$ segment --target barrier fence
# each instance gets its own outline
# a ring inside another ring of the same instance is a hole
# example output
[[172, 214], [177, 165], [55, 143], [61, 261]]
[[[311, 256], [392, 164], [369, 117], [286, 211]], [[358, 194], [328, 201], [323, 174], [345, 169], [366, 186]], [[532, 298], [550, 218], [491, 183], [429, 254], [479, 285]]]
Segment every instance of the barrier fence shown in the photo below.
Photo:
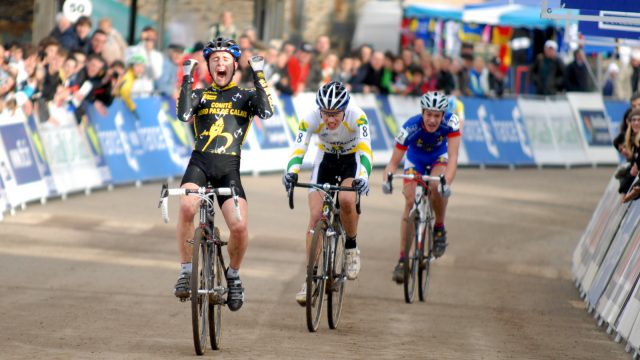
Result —
[[607, 333], [612, 334], [616, 342], [626, 341], [626, 351], [634, 351], [634, 359], [640, 356], [640, 287], [640, 229], [637, 222], [640, 217], [640, 201], [621, 204], [621, 196], [618, 192], [618, 180], [612, 178], [592, 216], [591, 220], [573, 254], [572, 276], [587, 306], [588, 312], [593, 314], [599, 326], [606, 325]]
[[[0, 219], [5, 211], [13, 211], [29, 202], [85, 191], [108, 186], [181, 176], [186, 168], [193, 144], [191, 125], [177, 121], [175, 114], [175, 100], [163, 97], [136, 98], [138, 120], [118, 98], [103, 115], [91, 107], [88, 112], [89, 125], [78, 127], [69, 108], [50, 108], [51, 121], [41, 121], [33, 116], [27, 118], [19, 110], [11, 117], [0, 121]], [[628, 104], [617, 102], [604, 102], [599, 94], [577, 93], [560, 97], [546, 98], [488, 99], [462, 98], [464, 125], [459, 164], [477, 166], [563, 166], [617, 164], [620, 159], [611, 145], [611, 139], [617, 133], [622, 112]], [[276, 108], [275, 115], [269, 120], [254, 119], [243, 148], [241, 172], [256, 174], [271, 171], [281, 171], [285, 168], [297, 128], [298, 120], [315, 107], [315, 93], [305, 93], [294, 96], [273, 96]], [[394, 146], [394, 137], [403, 122], [420, 111], [419, 97], [383, 96], [354, 94], [353, 99], [366, 113], [370, 124], [374, 166], [381, 166], [388, 162]], [[309, 167], [318, 148], [312, 143], [303, 165]]]

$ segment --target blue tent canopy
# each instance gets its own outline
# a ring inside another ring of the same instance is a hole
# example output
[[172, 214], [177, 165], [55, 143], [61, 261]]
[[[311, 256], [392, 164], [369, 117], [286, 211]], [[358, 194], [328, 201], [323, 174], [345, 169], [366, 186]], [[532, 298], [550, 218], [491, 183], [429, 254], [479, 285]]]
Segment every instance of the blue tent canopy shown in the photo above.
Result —
[[[450, 20], [456, 20], [468, 23], [511, 26], [515, 27], [542, 28], [560, 25], [553, 20], [540, 18], [541, 8], [539, 0], [491, 0], [483, 3], [467, 5], [463, 8], [452, 5], [439, 3], [419, 4], [412, 4], [406, 5], [404, 10], [406, 17], [424, 18], [440, 18]], [[549, 7], [555, 8], [559, 6], [561, 0], [549, 0]]]
[[415, 4], [407, 5], [404, 10], [406, 17], [424, 18], [426, 17], [430, 18], [432, 17], [450, 20], [461, 20], [463, 11], [462, 7], [458, 7], [451, 5], [431, 3], [433, 4]]
[[[557, 25], [555, 21], [551, 19], [546, 19], [541, 17], [541, 10], [540, 1], [532, 0], [493, 0], [484, 3], [468, 5], [464, 7], [462, 21], [484, 24], [532, 28], [544, 28]], [[550, 6], [558, 5], [560, 0], [550, 1]]]

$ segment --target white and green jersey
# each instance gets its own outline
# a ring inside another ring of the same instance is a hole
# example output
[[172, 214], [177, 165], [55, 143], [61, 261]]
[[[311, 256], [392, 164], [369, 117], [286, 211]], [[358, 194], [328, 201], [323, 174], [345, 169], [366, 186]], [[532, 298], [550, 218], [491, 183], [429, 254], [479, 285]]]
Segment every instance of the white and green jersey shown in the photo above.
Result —
[[368, 179], [371, 173], [372, 156], [369, 124], [365, 113], [360, 107], [351, 102], [346, 109], [344, 118], [341, 124], [334, 130], [329, 130], [321, 118], [320, 110], [316, 108], [301, 119], [299, 125], [294, 145], [294, 150], [288, 162], [287, 172], [298, 173], [309, 145], [312, 134], [318, 135], [317, 142], [320, 152], [337, 155], [354, 154], [358, 165], [356, 173], [356, 178]]

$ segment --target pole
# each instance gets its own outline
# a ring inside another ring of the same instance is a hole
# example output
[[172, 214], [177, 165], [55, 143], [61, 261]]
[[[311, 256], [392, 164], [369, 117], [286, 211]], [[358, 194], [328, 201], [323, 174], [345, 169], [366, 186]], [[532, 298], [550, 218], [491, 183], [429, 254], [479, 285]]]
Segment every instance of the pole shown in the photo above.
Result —
[[158, 32], [158, 45], [159, 49], [165, 49], [165, 38], [164, 36], [166, 24], [165, 16], [166, 18], [166, 0], [161, 0], [159, 5], [160, 7], [159, 11]]
[[137, 11], [137, 0], [132, 0], [131, 3], [130, 9], [129, 26], [129, 30], [128, 41], [129, 45], [134, 45], [135, 39], [135, 34]]

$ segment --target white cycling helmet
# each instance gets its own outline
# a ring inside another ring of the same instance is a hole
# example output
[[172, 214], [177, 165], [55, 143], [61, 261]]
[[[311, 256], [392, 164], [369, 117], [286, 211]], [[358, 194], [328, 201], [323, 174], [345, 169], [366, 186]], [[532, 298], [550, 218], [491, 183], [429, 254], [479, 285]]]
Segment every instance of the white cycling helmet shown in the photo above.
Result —
[[345, 87], [341, 82], [333, 81], [322, 86], [318, 91], [316, 97], [316, 102], [321, 110], [344, 110], [346, 109], [350, 99], [350, 95]]
[[449, 105], [447, 97], [444, 93], [437, 91], [431, 91], [426, 93], [421, 97], [420, 101], [422, 109], [438, 111], [444, 112], [448, 110], [448, 105]]

